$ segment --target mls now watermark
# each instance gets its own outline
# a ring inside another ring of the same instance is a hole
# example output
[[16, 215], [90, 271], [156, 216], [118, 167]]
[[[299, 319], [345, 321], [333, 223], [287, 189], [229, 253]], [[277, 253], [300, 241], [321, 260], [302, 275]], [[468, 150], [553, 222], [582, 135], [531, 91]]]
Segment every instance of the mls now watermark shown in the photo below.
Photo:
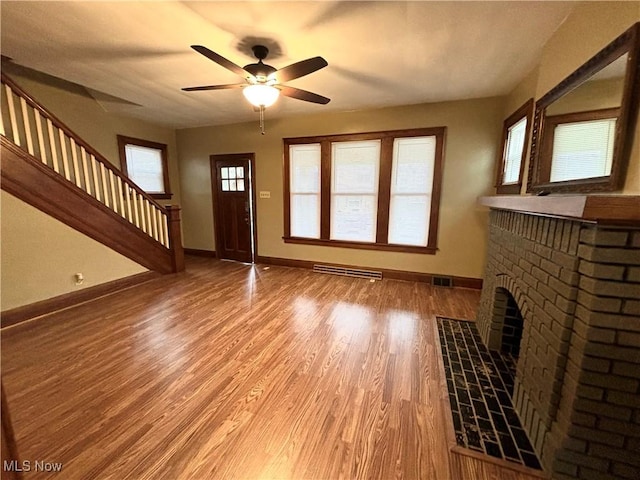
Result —
[[21, 461], [13, 460], [9, 461], [5, 460], [3, 462], [3, 471], [22, 472], [49, 472], [53, 473], [62, 471], [63, 464], [58, 462], [51, 462], [39, 460], [34, 461], [26, 460]]

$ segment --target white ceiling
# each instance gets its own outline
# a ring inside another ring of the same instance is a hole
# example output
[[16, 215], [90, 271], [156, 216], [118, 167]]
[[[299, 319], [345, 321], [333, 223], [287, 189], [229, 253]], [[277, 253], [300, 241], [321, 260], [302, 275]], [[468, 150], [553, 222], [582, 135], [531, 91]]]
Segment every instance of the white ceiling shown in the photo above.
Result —
[[[253, 1], [233, 2], [88, 2], [19, 2], [1, 1], [1, 53], [21, 65], [85, 86], [95, 93], [106, 110], [177, 128], [232, 123], [255, 120], [256, 114], [238, 90], [183, 92], [180, 87], [238, 82], [239, 77], [188, 48], [193, 44], [201, 44], [242, 66], [254, 60], [248, 53], [254, 38], [259, 38], [275, 52], [265, 62], [277, 68], [317, 55], [325, 57], [329, 67], [287, 84], [331, 97], [332, 102], [324, 106], [283, 97], [266, 113], [270, 118], [306, 113], [353, 110], [366, 108], [472, 98], [507, 94], [537, 63], [543, 46], [576, 4], [572, 2], [362, 2], [340, 1], [290, 2]], [[110, 102], [110, 96], [124, 100]]]

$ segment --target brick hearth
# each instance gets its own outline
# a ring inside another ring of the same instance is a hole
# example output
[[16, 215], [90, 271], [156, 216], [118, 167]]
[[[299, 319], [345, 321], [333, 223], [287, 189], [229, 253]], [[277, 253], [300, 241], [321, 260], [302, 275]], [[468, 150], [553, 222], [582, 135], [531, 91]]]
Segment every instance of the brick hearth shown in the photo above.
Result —
[[503, 350], [503, 326], [510, 316], [504, 289], [511, 294], [523, 319], [523, 326], [513, 398], [514, 405], [546, 471], [555, 479], [600, 479], [640, 478], [640, 228], [639, 224], [613, 225], [578, 219], [560, 218], [493, 208], [490, 214], [489, 251], [477, 324], [483, 340], [490, 349]]

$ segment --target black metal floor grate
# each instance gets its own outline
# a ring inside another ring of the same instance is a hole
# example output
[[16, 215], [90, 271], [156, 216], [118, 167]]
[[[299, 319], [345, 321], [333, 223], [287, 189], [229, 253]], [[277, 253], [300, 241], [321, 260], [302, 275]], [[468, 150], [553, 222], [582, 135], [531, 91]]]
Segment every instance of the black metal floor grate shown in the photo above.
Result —
[[469, 449], [536, 469], [541, 469], [540, 463], [513, 407], [512, 399], [515, 364], [513, 357], [489, 350], [485, 347], [473, 322], [436, 317], [457, 444]]

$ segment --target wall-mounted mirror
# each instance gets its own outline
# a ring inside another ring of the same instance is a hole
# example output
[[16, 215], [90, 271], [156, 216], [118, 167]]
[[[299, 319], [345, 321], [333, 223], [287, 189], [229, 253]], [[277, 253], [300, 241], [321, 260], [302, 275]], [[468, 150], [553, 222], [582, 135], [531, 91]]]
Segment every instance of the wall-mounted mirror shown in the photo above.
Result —
[[539, 100], [536, 104], [529, 171], [528, 192], [601, 192], [621, 189], [625, 178], [633, 141], [635, 124], [637, 120], [640, 97], [640, 23], [637, 23], [592, 58]]

